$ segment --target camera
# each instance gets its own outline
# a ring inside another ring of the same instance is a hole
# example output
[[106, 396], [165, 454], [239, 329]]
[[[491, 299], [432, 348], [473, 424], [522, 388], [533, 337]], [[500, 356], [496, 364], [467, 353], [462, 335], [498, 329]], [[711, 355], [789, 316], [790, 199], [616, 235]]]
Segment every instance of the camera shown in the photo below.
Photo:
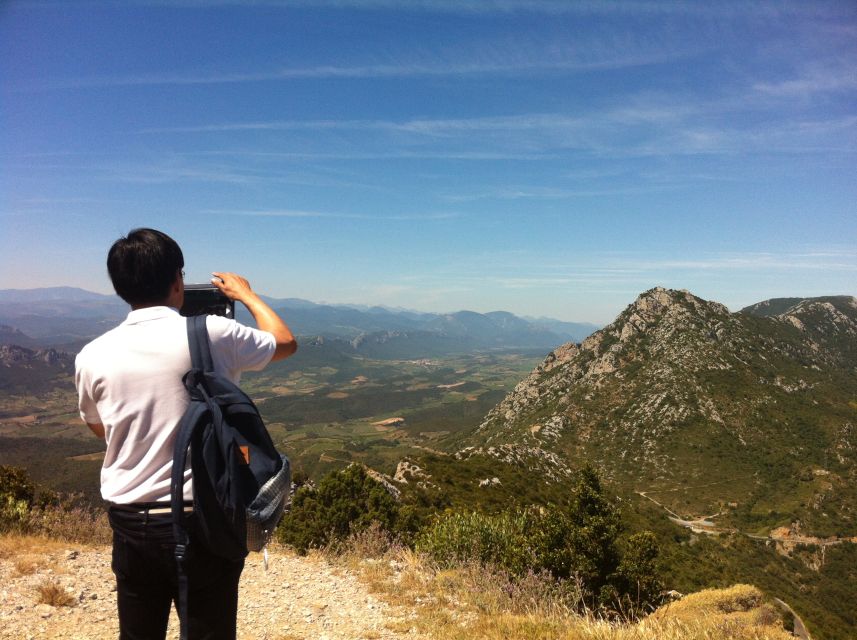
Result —
[[234, 301], [225, 296], [218, 288], [211, 284], [185, 284], [184, 289], [184, 302], [180, 310], [181, 316], [208, 315], [219, 315], [234, 320]]

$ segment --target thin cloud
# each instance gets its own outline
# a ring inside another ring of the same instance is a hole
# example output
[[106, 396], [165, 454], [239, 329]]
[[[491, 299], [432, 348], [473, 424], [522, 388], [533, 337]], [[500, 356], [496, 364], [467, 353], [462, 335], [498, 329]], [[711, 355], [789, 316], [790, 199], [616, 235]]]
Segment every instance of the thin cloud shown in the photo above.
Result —
[[798, 77], [776, 82], [759, 82], [753, 88], [761, 93], [773, 96], [786, 98], [803, 97], [810, 97], [816, 94], [823, 93], [851, 91], [857, 89], [857, 72], [852, 66], [835, 72], [828, 69], [824, 69], [814, 72], [806, 73]]
[[581, 41], [547, 43], [527, 40], [471, 42], [459, 48], [448, 48], [429, 54], [418, 55], [410, 51], [402, 51], [393, 63], [369, 61], [365, 64], [325, 64], [272, 68], [265, 70], [236, 70], [227, 72], [169, 71], [140, 74], [109, 75], [35, 80], [29, 84], [10, 88], [14, 92], [35, 92], [74, 89], [152, 86], [231, 84], [312, 79], [372, 79], [447, 76], [517, 75], [539, 73], [576, 73], [631, 68], [662, 63], [701, 53], [703, 49], [696, 43], [690, 43], [681, 48], [640, 40], [630, 33], [626, 38], [604, 40], [597, 38]]
[[409, 151], [334, 153], [302, 152], [275, 152], [238, 150], [236, 151], [213, 151], [191, 152], [180, 154], [187, 156], [215, 156], [302, 161], [307, 160], [378, 160], [427, 159], [460, 160], [472, 161], [511, 160], [523, 161], [557, 159], [555, 154], [536, 153], [532, 154], [473, 151], [450, 152], [438, 151]]
[[[845, 11], [838, 11], [839, 6], [823, 3], [785, 2], [749, 4], [740, 0], [722, 0], [716, 3], [701, 3], [666, 0], [418, 0], [135, 0], [134, 4], [206, 9], [215, 6], [267, 7], [316, 9], [323, 8], [372, 11], [387, 10], [473, 15], [522, 13], [556, 15], [611, 15], [644, 16], [685, 15], [705, 17], [748, 17], [771, 18], [784, 15], [817, 16], [842, 15]], [[54, 4], [44, 0], [40, 4]]]
[[537, 61], [505, 64], [477, 63], [425, 65], [417, 64], [346, 66], [328, 65], [300, 68], [286, 68], [265, 72], [239, 72], [222, 74], [180, 74], [170, 73], [118, 76], [97, 76], [39, 81], [22, 87], [18, 91], [30, 92], [107, 87], [224, 84], [248, 83], [302, 79], [323, 79], [328, 78], [357, 79], [433, 76], [453, 76], [503, 74], [514, 74], [537, 71], [554, 71], [577, 72], [635, 67], [664, 62], [672, 58], [670, 54], [651, 54], [592, 61]]
[[444, 212], [420, 214], [403, 214], [399, 215], [350, 213], [301, 210], [279, 209], [244, 210], [222, 209], [206, 209], [199, 213], [244, 217], [300, 218], [348, 219], [365, 220], [406, 221], [424, 221], [453, 219], [461, 216], [456, 212]]
[[554, 200], [645, 193], [680, 188], [676, 185], [659, 184], [638, 187], [591, 189], [572, 189], [548, 187], [533, 187], [503, 188], [468, 194], [453, 194], [443, 196], [444, 200], [451, 202], [472, 202], [484, 200]]

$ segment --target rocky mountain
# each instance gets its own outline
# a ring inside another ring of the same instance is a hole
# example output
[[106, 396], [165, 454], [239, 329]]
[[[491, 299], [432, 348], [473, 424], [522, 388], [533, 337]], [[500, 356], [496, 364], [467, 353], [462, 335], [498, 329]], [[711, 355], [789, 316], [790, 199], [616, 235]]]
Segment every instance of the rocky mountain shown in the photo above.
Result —
[[36, 344], [35, 340], [18, 329], [7, 325], [0, 324], [0, 345], [15, 345], [28, 347]]
[[655, 288], [640, 295], [614, 322], [578, 344], [571, 342], [557, 348], [491, 412], [455, 455], [461, 460], [499, 460], [557, 482], [588, 460], [623, 490], [656, 495], [658, 503], [686, 519], [717, 513], [721, 524], [762, 532], [799, 521], [805, 531], [825, 535], [857, 535], [857, 331], [857, 299], [846, 297], [769, 301], [735, 314], [719, 303], [702, 300], [688, 292]]
[[31, 349], [16, 345], [0, 345], [0, 391], [11, 391], [28, 394], [36, 394], [53, 389], [59, 384], [71, 385], [71, 377], [74, 371], [74, 357], [70, 354], [52, 349]]

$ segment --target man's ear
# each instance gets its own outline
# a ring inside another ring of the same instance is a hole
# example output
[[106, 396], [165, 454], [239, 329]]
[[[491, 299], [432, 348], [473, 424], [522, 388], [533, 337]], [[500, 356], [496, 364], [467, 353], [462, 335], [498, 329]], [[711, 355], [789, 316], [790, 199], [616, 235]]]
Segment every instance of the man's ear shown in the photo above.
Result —
[[171, 287], [170, 294], [170, 301], [172, 304], [168, 305], [177, 308], [181, 308], [184, 302], [184, 280], [181, 272], [179, 272]]

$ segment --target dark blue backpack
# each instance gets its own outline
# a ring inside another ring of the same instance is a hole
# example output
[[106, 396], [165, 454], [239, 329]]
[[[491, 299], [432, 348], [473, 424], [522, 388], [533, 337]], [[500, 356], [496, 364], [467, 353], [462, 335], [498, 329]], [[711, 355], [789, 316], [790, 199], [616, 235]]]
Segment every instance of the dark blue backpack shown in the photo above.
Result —
[[288, 500], [291, 481], [289, 460], [277, 451], [254, 403], [231, 381], [214, 371], [205, 315], [186, 318], [192, 366], [182, 379], [190, 395], [190, 403], [180, 423], [174, 451], [171, 487], [171, 507], [176, 546], [175, 553], [179, 574], [179, 614], [182, 638], [186, 638], [187, 577], [184, 570], [189, 541], [188, 529], [190, 525], [183, 503], [183, 474], [190, 448], [193, 485], [193, 522], [194, 542], [202, 544], [214, 555], [233, 560], [243, 559], [249, 551], [259, 551], [265, 546], [281, 518]]

